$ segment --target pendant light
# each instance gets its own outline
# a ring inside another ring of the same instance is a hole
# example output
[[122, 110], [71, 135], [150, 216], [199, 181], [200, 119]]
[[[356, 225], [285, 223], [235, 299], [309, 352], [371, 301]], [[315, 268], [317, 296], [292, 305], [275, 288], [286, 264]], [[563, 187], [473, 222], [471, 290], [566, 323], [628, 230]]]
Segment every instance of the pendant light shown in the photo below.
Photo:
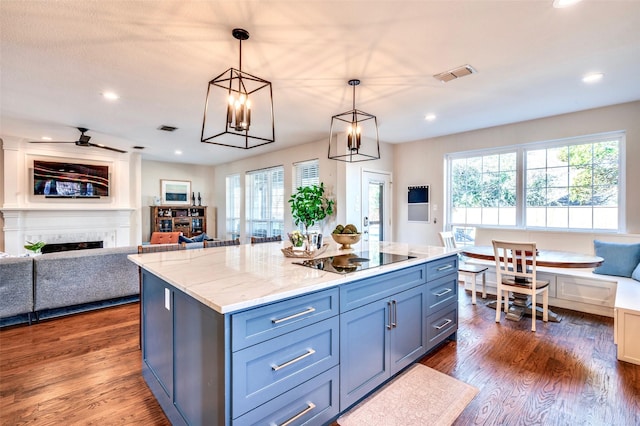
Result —
[[249, 40], [249, 32], [243, 29], [237, 28], [232, 31], [233, 37], [239, 41], [239, 69], [230, 68], [209, 82], [205, 105], [201, 137], [201, 142], [237, 148], [248, 149], [274, 142], [275, 138], [272, 87], [270, 82], [263, 79], [242, 71], [242, 41]]
[[360, 80], [356, 79], [348, 80], [348, 83], [353, 89], [353, 109], [349, 111], [333, 116], [331, 122], [328, 158], [335, 160], [347, 162], [358, 162], [379, 159], [380, 154], [377, 118], [373, 115], [356, 109], [355, 104], [355, 88], [360, 84]]

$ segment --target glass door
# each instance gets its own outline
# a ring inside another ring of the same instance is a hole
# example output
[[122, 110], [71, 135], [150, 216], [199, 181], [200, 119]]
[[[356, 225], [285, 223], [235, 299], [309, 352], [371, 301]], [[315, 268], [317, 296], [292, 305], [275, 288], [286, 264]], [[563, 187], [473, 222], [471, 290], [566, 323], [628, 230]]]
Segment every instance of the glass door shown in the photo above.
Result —
[[363, 241], [392, 241], [391, 228], [391, 174], [384, 172], [363, 171], [362, 188], [361, 198], [363, 203], [362, 210], [363, 213], [362, 224]]

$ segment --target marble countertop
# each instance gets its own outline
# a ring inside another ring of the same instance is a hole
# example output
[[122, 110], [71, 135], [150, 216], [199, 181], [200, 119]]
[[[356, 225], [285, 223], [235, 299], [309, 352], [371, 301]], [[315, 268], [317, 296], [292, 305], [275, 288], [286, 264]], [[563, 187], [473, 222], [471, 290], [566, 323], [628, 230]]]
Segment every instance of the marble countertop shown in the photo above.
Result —
[[408, 260], [354, 272], [343, 275], [293, 264], [298, 259], [285, 257], [281, 250], [288, 242], [258, 244], [173, 251], [128, 255], [131, 261], [218, 312], [224, 314], [324, 289], [345, 283], [441, 258], [457, 252], [440, 247], [385, 242], [375, 243], [359, 243], [350, 250], [339, 250], [334, 241], [320, 257], [324, 257], [368, 250], [372, 254], [378, 252], [416, 256]]

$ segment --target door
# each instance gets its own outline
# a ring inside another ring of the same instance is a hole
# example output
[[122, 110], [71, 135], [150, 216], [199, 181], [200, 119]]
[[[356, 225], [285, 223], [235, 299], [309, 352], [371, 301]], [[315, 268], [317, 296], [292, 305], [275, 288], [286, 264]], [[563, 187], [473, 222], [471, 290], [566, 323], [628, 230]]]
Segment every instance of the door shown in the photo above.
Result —
[[426, 299], [425, 284], [397, 294], [391, 297], [392, 301], [392, 311], [391, 316], [393, 329], [391, 334], [390, 349], [391, 374], [394, 374], [410, 364], [424, 354], [426, 346], [425, 337]]
[[387, 300], [379, 300], [344, 313], [340, 315], [340, 406], [343, 411], [390, 377], [390, 369], [389, 352], [391, 325], [390, 324], [391, 302]]
[[386, 172], [363, 171], [361, 196], [363, 217], [362, 224], [363, 241], [392, 241], [391, 228], [391, 174]]

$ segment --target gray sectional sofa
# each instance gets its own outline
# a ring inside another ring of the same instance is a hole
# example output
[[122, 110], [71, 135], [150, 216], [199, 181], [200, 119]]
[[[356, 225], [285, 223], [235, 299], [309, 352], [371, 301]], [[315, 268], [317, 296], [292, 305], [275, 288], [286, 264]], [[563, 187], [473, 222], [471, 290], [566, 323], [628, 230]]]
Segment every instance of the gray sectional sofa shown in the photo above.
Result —
[[139, 294], [139, 279], [137, 266], [127, 259], [127, 255], [137, 253], [137, 247], [128, 247], [92, 249], [43, 254], [35, 257], [0, 258], [0, 319], [21, 314], [38, 315], [41, 311], [84, 304], [135, 295]]
[[33, 312], [34, 303], [33, 290], [33, 258], [16, 258], [8, 257], [6, 258], [0, 258], [0, 318], [3, 318]]

